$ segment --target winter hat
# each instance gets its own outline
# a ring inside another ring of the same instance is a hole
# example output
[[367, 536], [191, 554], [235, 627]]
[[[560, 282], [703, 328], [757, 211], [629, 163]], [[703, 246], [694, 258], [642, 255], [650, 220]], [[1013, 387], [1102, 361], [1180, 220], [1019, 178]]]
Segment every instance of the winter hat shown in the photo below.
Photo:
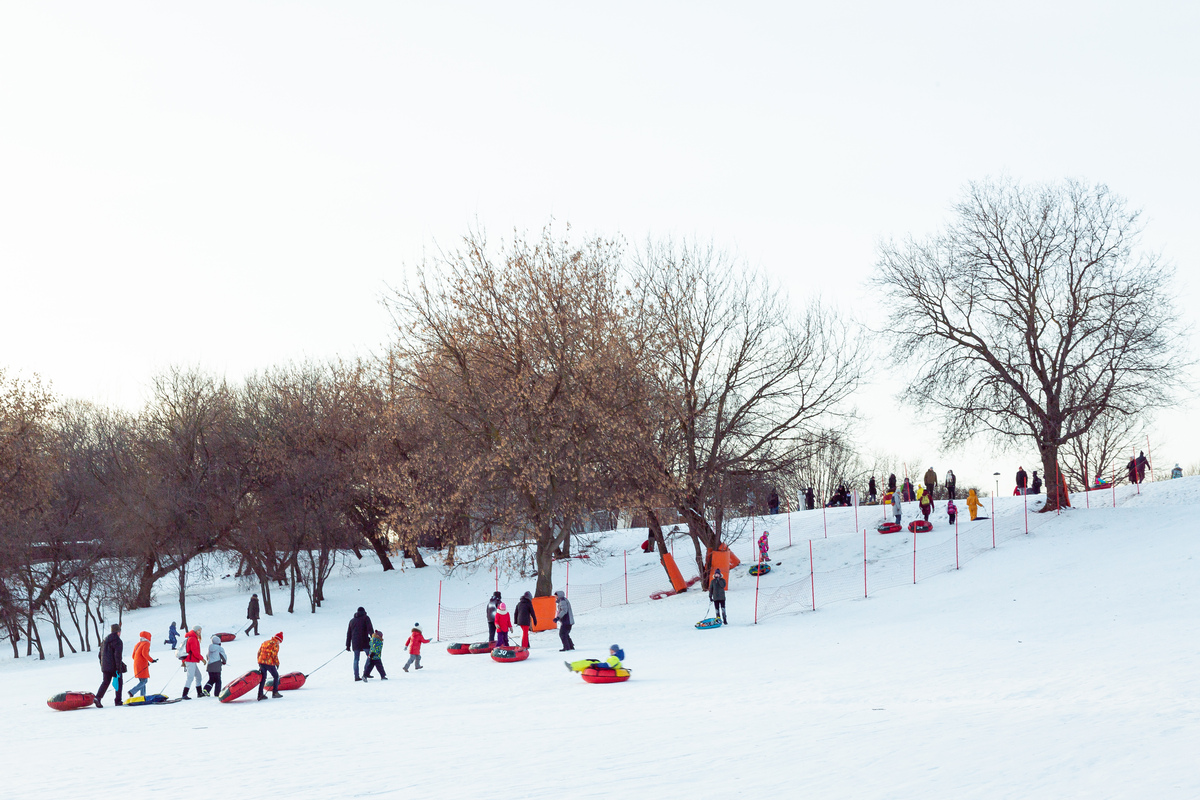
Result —
[[221, 642], [221, 638], [219, 634], [214, 634], [211, 638], [211, 643], [218, 646]]
[[197, 625], [193, 626], [191, 630], [199, 634], [202, 630], [202, 628], [198, 623]]
[[722, 575], [722, 572], [719, 568], [715, 570], [715, 574], [718, 575]]
[[522, 595], [522, 599], [532, 599], [532, 595], [531, 592], [527, 591]]
[[610, 653], [613, 653], [620, 660], [624, 660], [625, 656], [624, 651], [616, 644], [610, 645]]
[[496, 591], [492, 594], [493, 599], [500, 599], [501, 597], [501, 593], [500, 591]]
[[283, 632], [277, 632], [274, 636], [273, 638], [278, 641], [282, 642], [284, 638], [284, 636]]
[[383, 636], [382, 632], [379, 630], [375, 630], [373, 635], [376, 637], [382, 638]]
[[498, 609], [501, 611], [506, 611], [506, 604], [502, 602], [498, 605]]
[[414, 623], [412, 630], [417, 632], [421, 632], [422, 630], [420, 623]]
[[109, 630], [113, 633], [119, 633], [121, 629], [120, 623], [112, 623]]
[[565, 599], [565, 593], [561, 590], [555, 592], [555, 597], [562, 599]]

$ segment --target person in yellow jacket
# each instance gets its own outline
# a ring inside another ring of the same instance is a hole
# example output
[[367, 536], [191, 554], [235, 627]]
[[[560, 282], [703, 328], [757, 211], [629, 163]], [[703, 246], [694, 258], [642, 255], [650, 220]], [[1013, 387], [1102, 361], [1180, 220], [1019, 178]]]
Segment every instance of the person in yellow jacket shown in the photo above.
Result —
[[980, 503], [975, 489], [970, 489], [968, 496], [967, 503], [970, 515], [972, 521], [976, 520]]
[[266, 699], [265, 694], [266, 678], [268, 674], [272, 674], [274, 681], [271, 698], [279, 698], [283, 695], [278, 691], [279, 683], [279, 648], [283, 640], [283, 632], [278, 632], [271, 638], [263, 642], [258, 651], [257, 659], [259, 666], [259, 679], [257, 700]]
[[616, 643], [610, 647], [610, 657], [604, 661], [600, 661], [595, 659], [584, 659], [571, 662], [563, 662], [569, 670], [575, 672], [580, 672], [591, 667], [603, 669], [611, 669], [615, 670], [622, 667], [622, 660], [624, 657], [624, 652]]

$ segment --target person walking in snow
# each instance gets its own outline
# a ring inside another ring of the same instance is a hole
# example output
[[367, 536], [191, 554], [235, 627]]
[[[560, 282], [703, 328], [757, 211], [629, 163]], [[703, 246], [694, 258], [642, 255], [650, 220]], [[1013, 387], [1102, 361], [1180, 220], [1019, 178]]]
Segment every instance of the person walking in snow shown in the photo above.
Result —
[[222, 645], [220, 635], [212, 635], [206, 657], [208, 678], [203, 690], [207, 694], [220, 694], [222, 687], [222, 668], [227, 662], [227, 657]]
[[123, 652], [123, 643], [120, 636], [121, 625], [117, 623], [113, 623], [110, 628], [110, 634], [103, 640], [98, 657], [102, 672], [102, 682], [94, 697], [94, 705], [98, 708], [102, 707], [102, 699], [111, 683], [115, 689], [115, 705], [122, 706], [123, 677], [124, 665], [122, 660]]
[[555, 592], [556, 602], [556, 615], [553, 620], [559, 624], [560, 639], [563, 646], [560, 652], [572, 651], [575, 649], [570, 633], [574, 623], [574, 618], [571, 605], [564, 592], [560, 590]]
[[930, 466], [924, 476], [924, 481], [927, 495], [931, 503], [934, 496], [934, 490], [938, 481], [937, 473]]
[[497, 610], [494, 618], [496, 627], [496, 642], [499, 647], [508, 647], [508, 634], [512, 627], [512, 622], [505, 603], [501, 603], [497, 606]]
[[772, 489], [768, 497], [768, 510], [771, 515], [775, 515], [779, 513], [780, 501], [779, 495], [775, 489]]
[[1019, 467], [1016, 476], [1016, 488], [1019, 490], [1016, 494], [1025, 494], [1027, 485], [1028, 476], [1023, 467]]
[[202, 630], [201, 625], [195, 625], [187, 634], [185, 638], [185, 655], [182, 660], [186, 671], [185, 685], [182, 695], [183, 699], [190, 699], [189, 690], [193, 683], [196, 690], [196, 697], [205, 697], [203, 686], [204, 680], [198, 665], [206, 661], [202, 654], [199, 640]]
[[952, 500], [956, 499], [956, 479], [953, 470], [947, 470], [946, 481], [946, 486], [948, 497], [948, 499]]
[[263, 642], [257, 653], [257, 661], [259, 666], [258, 701], [266, 699], [265, 693], [267, 676], [271, 675], [273, 679], [271, 698], [279, 698], [283, 696], [279, 691], [279, 650], [284, 636], [282, 632], [277, 632], [273, 637]]
[[372, 622], [363, 607], [359, 607], [349, 623], [346, 636], [346, 651], [353, 650], [354, 655], [353, 666], [354, 681], [360, 681], [360, 656], [369, 649], [371, 636], [374, 629]]
[[248, 637], [252, 629], [255, 636], [260, 636], [258, 626], [260, 615], [260, 607], [257, 593], [253, 593], [249, 602], [247, 612], [247, 619], [251, 621], [250, 625], [246, 628], [245, 633]]
[[139, 641], [134, 647], [132, 654], [134, 678], [138, 681], [126, 696], [131, 699], [136, 695], [146, 696], [146, 687], [149, 676], [149, 663], [156, 663], [157, 659], [151, 658], [149, 653], [152, 636], [148, 631], [141, 631]]
[[1032, 477], [1031, 494], [1036, 495], [1040, 494], [1043, 482], [1037, 470], [1033, 470]]
[[806, 510], [815, 510], [815, 502], [814, 489], [810, 487], [805, 490], [805, 506]]
[[896, 524], [900, 524], [902, 517], [902, 499], [900, 493], [896, 491], [891, 492], [892, 502], [892, 508]]
[[175, 622], [173, 621], [170, 625], [168, 635], [164, 643], [168, 645], [173, 649], [177, 648], [178, 636], [178, 630]]
[[764, 531], [758, 540], [758, 546], [760, 554], [759, 558], [760, 562], [764, 562], [769, 561], [769, 551], [768, 532]]
[[488, 640], [490, 642], [496, 641], [496, 633], [495, 616], [498, 608], [501, 603], [501, 592], [495, 591], [488, 603], [486, 609], [486, 614], [489, 633]]
[[378, 669], [381, 680], [387, 680], [386, 672], [382, 660], [383, 634], [377, 629], [372, 636], [368, 652], [368, 656], [365, 669], [362, 676], [364, 682], [368, 680], [371, 676], [373, 669]]
[[911, 502], [916, 499], [913, 487], [910, 479], [906, 477], [903, 484], [902, 495], [903, 501], [907, 502]]
[[410, 655], [403, 669], [407, 674], [410, 666], [414, 664], [417, 670], [422, 669], [420, 652], [422, 644], [432, 642], [424, 636], [421, 627], [418, 622], [411, 630], [410, 636], [405, 644], [406, 648]]
[[868, 489], [868, 502], [873, 505], [877, 500], [877, 487], [875, 477], [872, 475], [869, 480]]
[[1137, 459], [1131, 458], [1127, 465], [1127, 469], [1129, 481], [1132, 485], [1138, 483], [1138, 476], [1136, 460]]
[[947, 503], [948, 522], [951, 526], [955, 525], [957, 513], [958, 509], [952, 498]]
[[1148, 460], [1143, 451], [1140, 451], [1136, 461], [1138, 483], [1144, 482], [1145, 478], [1145, 474], [1148, 466]]
[[976, 520], [980, 504], [977, 493], [975, 489], [970, 489], [968, 494], [967, 503], [971, 521]]
[[728, 623], [725, 607], [727, 582], [720, 569], [716, 569], [712, 580], [710, 583], [709, 593], [710, 599], [714, 606], [714, 616], [721, 619], [724, 625]]
[[918, 499], [919, 509], [925, 521], [928, 522], [929, 517], [933, 510], [932, 494], [924, 489], [918, 489]]
[[1174, 467], [1171, 473], [1171, 479], [1177, 479], [1183, 477], [1183, 471], [1178, 462]]
[[537, 624], [536, 614], [534, 610], [531, 593], [527, 591], [522, 596], [518, 602], [514, 613], [516, 625], [522, 629], [522, 639], [521, 646], [525, 648], [529, 648], [529, 636], [530, 626]]

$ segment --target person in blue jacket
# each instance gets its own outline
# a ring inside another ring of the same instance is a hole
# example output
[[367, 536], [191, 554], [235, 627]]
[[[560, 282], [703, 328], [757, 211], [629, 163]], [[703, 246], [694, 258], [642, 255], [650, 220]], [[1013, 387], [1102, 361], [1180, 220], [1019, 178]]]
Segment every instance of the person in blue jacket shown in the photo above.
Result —
[[174, 620], [170, 625], [166, 641], [164, 643], [168, 645], [172, 648], [177, 648], [178, 632], [176, 624]]

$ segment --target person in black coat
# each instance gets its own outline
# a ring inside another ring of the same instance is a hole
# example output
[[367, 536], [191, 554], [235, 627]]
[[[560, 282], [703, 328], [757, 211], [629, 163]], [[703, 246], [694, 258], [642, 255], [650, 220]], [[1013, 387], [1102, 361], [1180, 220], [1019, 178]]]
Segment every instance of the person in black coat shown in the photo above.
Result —
[[1139, 482], [1137, 468], [1136, 459], [1131, 458], [1130, 462], [1126, 465], [1130, 483], [1135, 484]]
[[1020, 490], [1018, 494], [1024, 494], [1028, 484], [1028, 477], [1026, 472], [1023, 467], [1019, 467], [1016, 476], [1016, 487]]
[[889, 474], [888, 481], [888, 492], [893, 493], [896, 491], [897, 481], [896, 475], [893, 473]]
[[776, 490], [772, 489], [768, 498], [768, 509], [770, 514], [774, 515], [779, 513], [780, 503], [780, 499]]
[[371, 637], [374, 630], [373, 624], [363, 607], [359, 607], [348, 625], [346, 640], [346, 651], [353, 649], [354, 655], [353, 669], [355, 681], [360, 681], [360, 658], [363, 652], [369, 651]]
[[1145, 481], [1145, 474], [1149, 463], [1144, 451], [1140, 451], [1135, 463], [1136, 463], [1138, 484]]
[[495, 591], [489, 601], [486, 608], [486, 616], [489, 632], [488, 641], [492, 642], [496, 641], [496, 635], [495, 616], [499, 606], [502, 601], [502, 597], [500, 591]]
[[723, 624], [728, 624], [727, 616], [725, 610], [726, 589], [727, 583], [720, 569], [716, 569], [709, 590], [710, 599], [714, 606], [714, 615], [722, 620]]
[[517, 604], [514, 615], [514, 623], [523, 629], [521, 646], [525, 648], [529, 648], [529, 630], [532, 625], [537, 624], [537, 620], [532, 601], [532, 594], [527, 591], [522, 596]]
[[111, 632], [102, 643], [98, 656], [103, 676], [102, 682], [95, 696], [94, 703], [97, 708], [102, 708], [102, 699], [111, 683], [116, 677], [115, 698], [115, 705], [122, 706], [123, 675], [125, 665], [122, 660], [123, 652], [123, 645], [120, 635], [121, 625], [114, 623], [111, 627]]
[[805, 492], [805, 502], [806, 510], [815, 510], [815, 497], [813, 488], [809, 487]]
[[1043, 482], [1036, 469], [1032, 474], [1032, 480], [1031, 491], [1030, 493], [1035, 495], [1040, 494]]
[[255, 636], [259, 635], [258, 624], [260, 616], [260, 608], [258, 596], [255, 592], [249, 602], [247, 612], [247, 619], [251, 620], [251, 624], [246, 629], [245, 634], [249, 636], [252, 628]]
[[871, 476], [869, 480], [868, 489], [868, 502], [874, 504], [877, 500], [877, 485], [874, 476]]

